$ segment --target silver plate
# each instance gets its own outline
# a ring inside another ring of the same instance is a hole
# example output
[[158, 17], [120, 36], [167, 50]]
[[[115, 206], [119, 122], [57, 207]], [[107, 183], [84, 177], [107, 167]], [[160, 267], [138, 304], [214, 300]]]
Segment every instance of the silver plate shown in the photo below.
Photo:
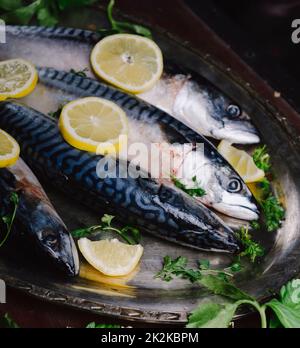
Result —
[[[188, 312], [203, 301], [215, 297], [204, 289], [181, 280], [165, 283], [153, 277], [161, 269], [163, 256], [168, 255], [175, 257], [180, 255], [189, 257], [191, 266], [195, 266], [199, 259], [209, 259], [213, 266], [223, 268], [231, 263], [231, 259], [227, 256], [196, 251], [144, 235], [142, 243], [146, 249], [139, 269], [131, 279], [115, 279], [113, 285], [110, 278], [103, 278], [93, 281], [81, 278], [66, 280], [38, 266], [36, 262], [26, 258], [26, 260], [14, 256], [10, 258], [4, 257], [0, 258], [0, 277], [6, 281], [9, 286], [20, 289], [39, 298], [93, 312], [125, 319], [161, 323], [185, 323]], [[271, 106], [235, 76], [229, 75], [225, 68], [211, 61], [202, 54], [166, 35], [157, 32], [155, 37], [166, 57], [172, 57], [178, 65], [194, 70], [208, 79], [234, 99], [250, 114], [261, 133], [262, 141], [268, 145], [274, 162], [274, 170], [281, 188], [287, 209], [286, 220], [281, 229], [272, 234], [263, 233], [255, 236], [267, 249], [266, 255], [258, 265], [246, 267], [235, 279], [235, 284], [259, 299], [268, 298], [272, 291], [277, 291], [284, 283], [298, 274], [300, 269], [300, 227], [299, 223], [300, 201], [299, 189], [300, 173], [300, 142], [288, 125], [283, 115], [278, 114]], [[70, 229], [76, 228], [84, 223], [88, 225], [97, 221], [99, 217], [54, 191], [46, 185], [46, 189], [55, 206]]]

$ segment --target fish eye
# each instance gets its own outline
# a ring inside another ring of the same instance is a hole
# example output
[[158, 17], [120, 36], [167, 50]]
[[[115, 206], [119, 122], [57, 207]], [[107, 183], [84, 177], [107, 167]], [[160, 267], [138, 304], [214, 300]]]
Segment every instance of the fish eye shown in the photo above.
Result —
[[171, 200], [172, 199], [172, 195], [171, 191], [166, 188], [167, 187], [161, 186], [159, 193], [159, 197], [162, 202], [167, 202]]
[[43, 241], [47, 246], [52, 247], [56, 245], [58, 241], [56, 234], [52, 231], [51, 230], [47, 230], [43, 232]]
[[235, 118], [235, 117], [239, 117], [241, 115], [241, 111], [240, 107], [234, 104], [232, 104], [227, 107], [227, 112], [229, 116]]
[[237, 193], [241, 191], [243, 187], [241, 180], [237, 179], [238, 178], [234, 178], [230, 180], [228, 186], [227, 191], [231, 193]]

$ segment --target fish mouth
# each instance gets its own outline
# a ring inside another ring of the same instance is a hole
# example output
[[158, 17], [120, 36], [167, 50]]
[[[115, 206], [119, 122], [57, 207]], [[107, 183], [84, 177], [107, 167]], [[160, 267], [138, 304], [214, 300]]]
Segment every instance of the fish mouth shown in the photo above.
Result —
[[58, 257], [57, 260], [59, 268], [67, 275], [71, 277], [76, 277], [79, 273], [79, 258], [77, 249], [75, 243], [71, 235], [65, 235], [64, 242], [65, 245], [64, 250]]
[[226, 215], [235, 218], [248, 221], [253, 221], [259, 219], [259, 210], [256, 204], [251, 200], [246, 197], [241, 196], [235, 197], [227, 197], [225, 194], [222, 201], [212, 204], [213, 208]]
[[219, 139], [224, 139], [229, 141], [233, 143], [242, 144], [256, 144], [260, 142], [260, 138], [255, 128], [249, 121], [243, 120], [236, 120], [234, 121], [226, 119], [225, 118], [223, 128], [215, 129], [213, 132], [213, 136]]
[[61, 261], [61, 266], [62, 268], [68, 276], [74, 277], [78, 275], [79, 273], [79, 258], [77, 249], [74, 241], [72, 237], [73, 236], [69, 236], [68, 235], [70, 244], [71, 250], [68, 257], [64, 259], [63, 257]]

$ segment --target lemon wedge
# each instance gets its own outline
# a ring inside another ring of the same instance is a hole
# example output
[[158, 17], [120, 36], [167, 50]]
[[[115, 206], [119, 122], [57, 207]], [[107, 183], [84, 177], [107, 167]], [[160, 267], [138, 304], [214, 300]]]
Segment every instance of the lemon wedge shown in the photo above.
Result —
[[232, 166], [243, 179], [246, 183], [250, 183], [257, 182], [263, 179], [265, 175], [264, 171], [258, 168], [255, 164], [252, 157], [245, 151], [236, 148], [232, 146], [228, 141], [222, 140], [218, 146], [218, 150], [220, 153]]
[[10, 166], [14, 164], [18, 160], [20, 153], [20, 148], [18, 144], [14, 138], [13, 138], [3, 130], [0, 130], [0, 168], [2, 168]]
[[100, 41], [94, 48], [91, 55], [91, 64], [96, 74], [105, 81], [122, 89], [128, 92], [135, 93], [141, 93], [151, 89], [160, 78], [163, 71], [163, 58], [161, 50], [154, 41], [137, 35], [127, 34], [115, 34], [107, 37]]
[[128, 133], [128, 122], [126, 114], [119, 106], [105, 99], [94, 97], [88, 97], [70, 102], [63, 108], [59, 122], [59, 126], [64, 139], [71, 145], [81, 150], [92, 152], [99, 154], [108, 154], [118, 152], [125, 141]]
[[21, 98], [26, 96], [32, 92], [36, 86], [38, 79], [38, 74], [34, 66], [30, 63], [22, 59], [13, 59], [0, 62], [0, 102], [8, 98]]
[[137, 266], [143, 254], [143, 247], [140, 245], [131, 245], [125, 244], [115, 239], [110, 240], [92, 241], [86, 238], [81, 238], [78, 242], [79, 249], [88, 263], [102, 273], [108, 276], [124, 276], [130, 274]]

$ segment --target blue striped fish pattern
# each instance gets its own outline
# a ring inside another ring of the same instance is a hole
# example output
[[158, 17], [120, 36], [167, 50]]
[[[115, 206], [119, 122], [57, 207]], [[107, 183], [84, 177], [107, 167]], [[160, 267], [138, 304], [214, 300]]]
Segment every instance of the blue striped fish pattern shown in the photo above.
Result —
[[[97, 175], [97, 165], [102, 156], [98, 156], [75, 149], [65, 142], [60, 133], [56, 122], [43, 114], [22, 105], [3, 101], [0, 105], [0, 127], [14, 136], [21, 146], [21, 154], [31, 168], [39, 175], [45, 178], [57, 188], [68, 194], [73, 199], [77, 199], [97, 212], [104, 208], [125, 221], [131, 223], [155, 235], [181, 244], [200, 249], [234, 253], [239, 251], [239, 244], [233, 231], [229, 228], [213, 213], [207, 208], [183, 192], [175, 188], [166, 186], [151, 179], [138, 178], [134, 179], [129, 177], [125, 179], [120, 177], [100, 179]], [[117, 160], [117, 173], [125, 166], [128, 171], [128, 164]]]

